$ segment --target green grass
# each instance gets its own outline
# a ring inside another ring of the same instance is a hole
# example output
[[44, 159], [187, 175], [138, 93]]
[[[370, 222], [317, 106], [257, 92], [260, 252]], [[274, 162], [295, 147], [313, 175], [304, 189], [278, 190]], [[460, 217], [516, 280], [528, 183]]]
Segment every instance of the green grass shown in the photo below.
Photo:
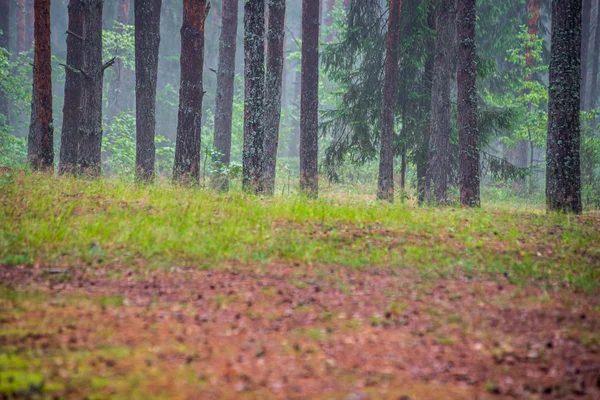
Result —
[[266, 266], [273, 262], [292, 262], [307, 265], [333, 265], [360, 268], [379, 267], [416, 269], [425, 276], [461, 273], [466, 276], [507, 273], [516, 282], [534, 279], [551, 283], [565, 283], [577, 289], [596, 290], [600, 285], [600, 219], [596, 213], [580, 217], [561, 215], [547, 215], [544, 211], [489, 204], [478, 210], [418, 208], [405, 203], [390, 205], [372, 201], [370, 197], [344, 196], [329, 191], [322, 200], [308, 200], [298, 196], [288, 197], [262, 198], [239, 193], [217, 194], [197, 188], [183, 188], [161, 183], [150, 186], [139, 186], [113, 179], [95, 181], [67, 178], [57, 178], [27, 172], [3, 173], [0, 182], [0, 263], [7, 265], [40, 265], [45, 268], [61, 267], [118, 269], [122, 266], [152, 268], [191, 267], [209, 269], [234, 264], [260, 264]]

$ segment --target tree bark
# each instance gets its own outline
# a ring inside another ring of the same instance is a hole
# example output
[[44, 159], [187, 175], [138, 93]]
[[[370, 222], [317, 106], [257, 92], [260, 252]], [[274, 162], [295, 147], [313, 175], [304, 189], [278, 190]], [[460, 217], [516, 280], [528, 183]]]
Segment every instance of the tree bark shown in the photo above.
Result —
[[40, 170], [52, 170], [54, 160], [53, 137], [52, 94], [52, 81], [50, 21], [50, 0], [36, 0], [34, 5], [35, 19], [34, 29], [35, 41], [35, 47], [33, 77], [33, 102], [28, 143], [28, 160], [33, 169]]
[[68, 8], [68, 31], [72, 33], [67, 35], [66, 41], [67, 47], [67, 52], [65, 72], [65, 80], [62, 128], [59, 167], [59, 173], [75, 173], [78, 159], [78, 154], [81, 138], [79, 130], [80, 114], [80, 108], [82, 92], [82, 75], [79, 71], [83, 68], [82, 63], [82, 48], [83, 44], [80, 38], [83, 37], [82, 0], [70, 0]]
[[184, 184], [199, 183], [200, 167], [201, 125], [203, 92], [203, 79], [202, 75], [204, 56], [204, 40], [205, 20], [209, 6], [205, 0], [184, 0], [183, 15], [183, 22], [181, 30], [181, 78], [177, 132], [174, 172], [174, 180]]
[[104, 68], [102, 62], [102, 24], [103, 0], [86, 0], [81, 2], [83, 22], [82, 68], [82, 88], [79, 133], [81, 140], [78, 157], [78, 166], [79, 172], [93, 177], [99, 176], [101, 172], [102, 120], [102, 95]]
[[[9, 51], [10, 35], [9, 5], [9, 0], [0, 0], [0, 9], [5, 10], [5, 12], [0, 13], [0, 29], [3, 33], [0, 33], [0, 49], [4, 49], [8, 55]], [[9, 123], [9, 103], [7, 95], [0, 86], [0, 114], [4, 116], [4, 123], [8, 125]]]
[[261, 170], [264, 135], [264, 92], [265, 80], [264, 57], [265, 19], [264, 13], [265, 5], [264, 0], [246, 0], [244, 7], [244, 20], [245, 30], [244, 43], [245, 65], [245, 90], [244, 113], [244, 137], [243, 160], [243, 189], [259, 193], [259, 182], [261, 175]]
[[154, 180], [155, 172], [155, 137], [156, 115], [156, 94], [160, 37], [160, 28], [161, 0], [135, 0], [134, 4], [135, 10], [134, 16], [136, 29], [135, 28], [136, 100], [136, 177], [139, 182], [150, 182]]
[[[125, 92], [123, 89], [123, 76], [126, 72], [124, 66], [122, 58], [123, 54], [116, 54], [116, 58], [114, 66], [114, 75], [112, 80], [109, 104], [110, 104], [108, 112], [108, 120], [111, 120], [122, 111], [122, 103], [123, 105], [122, 97], [125, 97]], [[118, 0], [117, 17], [117, 21], [121, 24], [128, 24], [129, 22], [130, 0]], [[122, 32], [122, 27], [116, 27], [115, 31]], [[137, 26], [143, 29], [147, 29], [143, 24]]]
[[560, 211], [578, 214], [582, 212], [581, 193], [580, 146], [580, 98], [582, 4], [580, 0], [552, 0], [552, 42], [549, 85], [549, 113], [547, 147], [546, 199], [548, 211]]
[[395, 114], [396, 112], [396, 98], [398, 63], [398, 53], [400, 22], [400, 16], [402, 4], [402, 0], [391, 0], [388, 13], [388, 25], [386, 51], [385, 78], [382, 120], [382, 128], [377, 199], [390, 202], [394, 202], [394, 183], [393, 178], [394, 156], [393, 145]]
[[426, 190], [426, 201], [433, 201], [439, 204], [447, 204], [448, 172], [450, 168], [450, 160], [449, 156], [451, 128], [451, 107], [450, 96], [452, 81], [454, 77], [454, 62], [456, 34], [456, 0], [440, 0], [437, 10], [437, 32], [435, 42], [435, 50], [431, 100], [430, 135], [428, 166], [425, 184]]
[[[215, 113], [214, 147], [220, 154], [221, 159], [219, 161], [220, 166], [229, 166], [230, 162], [234, 89], [236, 46], [238, 18], [238, 0], [223, 0], [222, 5], [222, 13], [221, 34], [219, 44], [219, 56], [217, 76], [217, 87]], [[224, 191], [228, 190], [229, 184], [229, 180], [226, 175], [222, 174], [215, 177], [214, 185], [220, 190]]]
[[458, 46], [457, 57], [458, 110], [459, 144], [459, 159], [460, 197], [461, 205], [465, 207], [480, 207], [480, 176], [479, 159], [480, 153], [478, 119], [477, 90], [476, 86], [477, 74], [477, 60], [475, 36], [476, 32], [476, 0], [461, 0], [458, 5], [457, 24], [457, 42]]
[[[588, 109], [592, 110], [596, 108], [598, 104], [598, 79], [599, 73], [600, 51], [600, 2], [596, 1], [596, 21], [594, 33], [594, 41], [593, 50], [591, 54], [592, 60], [591, 83], [590, 82], [589, 104]], [[597, 117], [593, 123], [596, 127], [598, 123], [598, 118]]]
[[[431, 95], [434, 61], [435, 37], [432, 35], [427, 41], [428, 55], [424, 65], [423, 84], [427, 89], [427, 93], [428, 104], [423, 105], [428, 109], [428, 120], [423, 128], [423, 136], [420, 141], [417, 151], [416, 169], [417, 175], [417, 194], [419, 205], [425, 201], [426, 193], [426, 176], [428, 164], [429, 148], [431, 124]], [[436, 13], [434, 4], [430, 4], [427, 20], [428, 28], [435, 33], [437, 28], [436, 23]]]
[[265, 97], [265, 133], [263, 151], [263, 161], [261, 186], [260, 191], [270, 196], [274, 195], [278, 143], [281, 112], [282, 79], [284, 60], [284, 31], [286, 4], [285, 0], [269, 0], [269, 13], [267, 38], [268, 44], [267, 49], [267, 63]]
[[591, 94], [589, 86], [590, 81], [589, 60], [589, 51], [592, 34], [591, 30], [592, 26], [591, 24], [592, 20], [592, 0], [583, 0], [582, 5], [582, 32], [581, 55], [581, 77], [582, 81], [580, 97], [580, 111], [587, 111], [589, 103], [588, 99]]
[[318, 111], [319, 57], [318, 53], [319, 39], [319, 0], [303, 0], [302, 21], [301, 102], [300, 141], [300, 187], [302, 192], [312, 198], [318, 198]]

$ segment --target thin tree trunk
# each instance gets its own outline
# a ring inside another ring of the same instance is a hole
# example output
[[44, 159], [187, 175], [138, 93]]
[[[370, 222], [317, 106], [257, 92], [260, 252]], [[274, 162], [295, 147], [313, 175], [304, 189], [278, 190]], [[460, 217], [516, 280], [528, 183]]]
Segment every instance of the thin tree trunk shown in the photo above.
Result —
[[[123, 89], [123, 85], [125, 70], [122, 58], [124, 55], [119, 52], [116, 56], [114, 68], [114, 73], [111, 85], [111, 90], [109, 102], [108, 118], [109, 122], [111, 120], [122, 111], [123, 98], [127, 95]], [[121, 24], [128, 24], [129, 22], [130, 0], [118, 0], [117, 17], [117, 22]], [[115, 30], [118, 32], [122, 32], [122, 28], [118, 25]], [[139, 27], [146, 28], [143, 23], [137, 26]]]
[[[218, 160], [221, 167], [230, 165], [233, 105], [235, 69], [236, 47], [238, 16], [238, 0], [223, 0], [222, 7], [222, 13], [221, 34], [219, 44], [219, 56], [217, 76], [217, 84], [214, 141], [214, 147], [220, 154], [220, 160]], [[215, 179], [215, 186], [222, 191], [228, 190], [229, 184], [229, 180], [226, 174], [219, 174]]]
[[377, 199], [392, 202], [394, 201], [394, 184], [393, 177], [394, 157], [393, 146], [394, 126], [396, 107], [396, 98], [398, 62], [398, 53], [400, 22], [400, 17], [402, 4], [402, 0], [391, 0], [388, 15], [388, 26], [386, 51], [385, 74], [384, 94], [382, 118], [382, 127], [378, 184]]
[[16, 0], [16, 42], [17, 54], [27, 50], [27, 40], [26, 17], [26, 5], [25, 0]]
[[458, 46], [457, 57], [458, 109], [459, 145], [459, 157], [460, 197], [461, 205], [467, 207], [480, 207], [480, 178], [479, 159], [480, 153], [478, 121], [477, 91], [476, 87], [477, 73], [477, 60], [475, 36], [476, 32], [476, 0], [461, 0], [458, 5], [457, 24], [457, 42]]
[[78, 157], [78, 164], [79, 172], [94, 177], [100, 175], [101, 171], [102, 117], [102, 93], [104, 68], [102, 62], [102, 22], [103, 0], [87, 0], [81, 2], [83, 21], [83, 27], [82, 66], [83, 70], [81, 104], [79, 132], [81, 140]]
[[427, 201], [434, 201], [440, 204], [447, 204], [448, 172], [450, 169], [450, 160], [449, 156], [451, 128], [451, 107], [450, 96], [452, 81], [454, 77], [455, 69], [453, 68], [456, 45], [456, 0], [441, 0], [437, 9], [437, 32], [435, 42], [435, 51], [431, 101], [430, 134], [428, 165], [425, 184]]
[[68, 32], [66, 40], [67, 48], [67, 54], [65, 72], [65, 80], [62, 128], [59, 167], [59, 173], [75, 173], [77, 164], [79, 147], [81, 140], [79, 129], [80, 115], [80, 108], [82, 92], [82, 74], [79, 72], [82, 68], [82, 48], [83, 44], [81, 38], [83, 34], [82, 5], [82, 0], [70, 0], [68, 8]]
[[319, 73], [318, 69], [319, 63], [318, 47], [319, 43], [319, 0], [303, 0], [302, 17], [302, 45], [301, 105], [300, 138], [300, 190], [313, 199], [318, 197], [318, 108], [319, 100], [318, 95]]
[[[590, 89], [589, 97], [589, 105], [588, 109], [596, 109], [598, 100], [598, 79], [599, 73], [600, 51], [600, 2], [596, 0], [596, 21], [594, 33], [594, 41], [593, 50], [591, 54], [592, 60], [592, 65]], [[592, 122], [594, 127], [598, 125], [598, 117]]]
[[[428, 108], [429, 117], [423, 129], [423, 136], [420, 141], [417, 153], [416, 167], [417, 171], [417, 194], [419, 203], [425, 202], [426, 187], [426, 176], [428, 160], [431, 123], [431, 95], [434, 60], [435, 39], [433, 35], [427, 41], [428, 56], [425, 62], [423, 78], [422, 77], [423, 84], [427, 89], [427, 95], [428, 103], [423, 106]], [[434, 4], [430, 4], [427, 20], [428, 27], [432, 32], [436, 32], [436, 13]]]
[[268, 42], [265, 96], [265, 133], [263, 151], [263, 162], [261, 186], [261, 192], [271, 196], [274, 194], [278, 143], [281, 111], [282, 79], [284, 60], [283, 50], [284, 46], [284, 31], [286, 4], [285, 0], [269, 0], [269, 17], [267, 37]]
[[546, 200], [548, 210], [578, 213], [582, 212], [581, 193], [580, 147], [580, 105], [581, 41], [582, 6], [581, 0], [552, 0], [552, 43], [549, 85], [549, 115], [547, 145]]
[[161, 0], [135, 0], [135, 28], [136, 100], [136, 177], [138, 181], [149, 182], [154, 180], [155, 172], [155, 137], [156, 115], [156, 94], [159, 50], [160, 40], [160, 28]]
[[29, 50], [33, 47], [34, 39], [34, 0], [26, 0], [25, 5], [25, 45], [24, 50]]
[[591, 25], [592, 19], [592, 0], [583, 0], [582, 5], [582, 32], [581, 55], [581, 77], [582, 81], [580, 97], [580, 107], [581, 111], [586, 111], [589, 104], [588, 98], [591, 94], [589, 86], [590, 71], [589, 70], [589, 50], [592, 37]]
[[173, 174], [174, 180], [185, 184], [194, 183], [199, 183], [200, 167], [201, 128], [203, 90], [203, 79], [202, 75], [204, 56], [204, 40], [205, 20], [209, 6], [205, 0], [184, 0], [183, 13], [183, 22], [181, 30], [181, 78], [178, 119], [175, 161]]
[[243, 189], [258, 193], [261, 174], [262, 157], [264, 138], [264, 94], [265, 78], [264, 55], [265, 19], [264, 13], [265, 7], [265, 0], [245, 0], [244, 13], [245, 34], [244, 39], [245, 69], [244, 131], [243, 168]]
[[33, 169], [40, 170], [52, 170], [54, 160], [53, 137], [52, 94], [52, 83], [50, 20], [50, 0], [35, 0], [35, 23], [34, 27], [35, 37], [35, 47], [33, 77], [33, 107], [28, 142], [28, 159]]
[[[10, 32], [9, 5], [9, 0], [0, 0], [0, 9], [5, 10], [5, 12], [0, 13], [0, 29], [2, 32], [0, 35], [0, 48], [9, 53], [10, 36]], [[0, 114], [4, 116], [4, 123], [9, 125], [9, 103], [7, 95], [0, 87]]]

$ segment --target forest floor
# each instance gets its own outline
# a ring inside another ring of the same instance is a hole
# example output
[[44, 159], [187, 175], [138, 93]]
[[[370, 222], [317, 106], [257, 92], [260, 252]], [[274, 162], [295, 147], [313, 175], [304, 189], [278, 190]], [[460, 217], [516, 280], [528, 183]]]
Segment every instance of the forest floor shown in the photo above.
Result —
[[578, 216], [546, 215], [543, 210], [485, 206], [482, 210], [426, 209], [403, 204], [385, 205], [356, 197], [327, 194], [319, 202], [290, 198], [263, 199], [236, 193], [217, 195], [202, 190], [177, 188], [162, 183], [145, 188], [113, 180], [93, 182], [0, 170], [0, 397], [78, 398], [227, 399], [249, 398], [330, 399], [401, 399], [600, 398], [600, 214]]

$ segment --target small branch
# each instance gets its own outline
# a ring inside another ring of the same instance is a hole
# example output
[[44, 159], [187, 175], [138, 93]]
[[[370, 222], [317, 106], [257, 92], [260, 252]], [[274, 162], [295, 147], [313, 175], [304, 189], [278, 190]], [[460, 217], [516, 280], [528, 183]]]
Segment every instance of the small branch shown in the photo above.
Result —
[[59, 63], [59, 65], [64, 67], [64, 68], [68, 69], [73, 72], [76, 73], [81, 74], [85, 76], [87, 76], [87, 75], [84, 71], [73, 67], [67, 64], [63, 63]]
[[104, 64], [103, 64], [102, 68], [102, 72], [103, 72], [108, 68], [115, 64], [116, 58], [117, 57], [113, 57], [112, 59], [108, 61]]
[[81, 36], [69, 30], [67, 30], [66, 33], [67, 34], [72, 36], [80, 40], [80, 41], [84, 41], [85, 40], [84, 37]]
[[209, 67], [209, 70], [214, 73], [217, 74], [217, 70], [215, 68]]
[[297, 39], [292, 31], [287, 24], [285, 26], [288, 31], [290, 34], [292, 39], [295, 43], [299, 51], [300, 49], [301, 51], [301, 45], [298, 39]]
[[209, 12], [211, 8], [211, 4], [210, 1], [206, 3], [205, 14], [205, 21], [208, 16]]

